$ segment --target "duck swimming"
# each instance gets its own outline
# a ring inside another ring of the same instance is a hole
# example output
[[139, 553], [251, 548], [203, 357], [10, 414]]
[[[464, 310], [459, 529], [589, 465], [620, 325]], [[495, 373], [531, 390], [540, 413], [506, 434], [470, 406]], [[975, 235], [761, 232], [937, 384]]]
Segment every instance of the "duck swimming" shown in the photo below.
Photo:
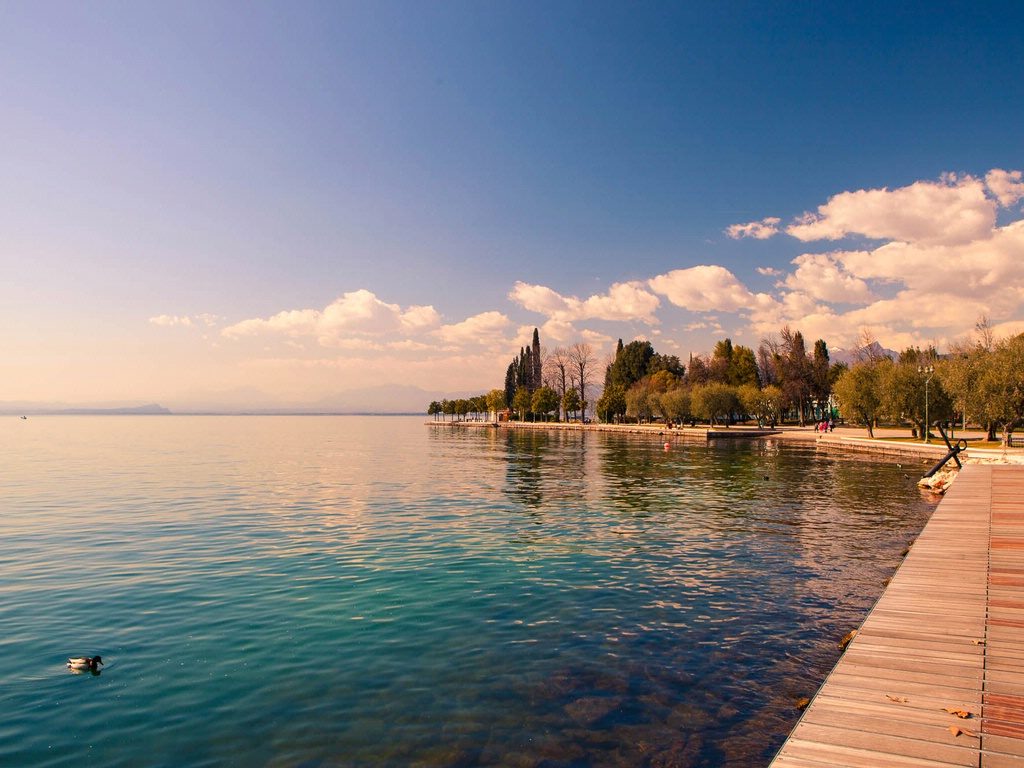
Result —
[[67, 659], [67, 667], [74, 671], [90, 671], [95, 673], [99, 673], [98, 666], [103, 664], [102, 658], [98, 655], [93, 657], [72, 657]]

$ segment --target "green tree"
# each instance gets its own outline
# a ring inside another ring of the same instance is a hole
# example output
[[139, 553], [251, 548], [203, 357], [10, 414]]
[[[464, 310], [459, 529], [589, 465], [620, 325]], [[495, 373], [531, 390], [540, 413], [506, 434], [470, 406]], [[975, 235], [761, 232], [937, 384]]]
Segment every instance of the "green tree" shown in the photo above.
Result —
[[765, 415], [771, 427], [774, 428], [781, 420], [785, 402], [785, 396], [781, 389], [772, 383], [762, 388], [762, 395], [766, 409]]
[[667, 419], [678, 422], [690, 420], [692, 416], [690, 391], [684, 387], [676, 387], [661, 394], [658, 399], [661, 414]]
[[831, 392], [832, 383], [829, 376], [830, 363], [829, 354], [826, 342], [821, 338], [815, 342], [813, 354], [810, 364], [810, 395], [818, 404], [822, 418], [832, 415], [827, 412], [827, 405]]
[[626, 415], [632, 418], [636, 418], [639, 424], [651, 420], [654, 412], [654, 399], [658, 394], [652, 390], [649, 378], [635, 383], [625, 393], [626, 409]]
[[655, 353], [648, 362], [647, 371], [650, 375], [662, 371], [666, 371], [678, 379], [685, 375], [685, 367], [681, 362], [677, 356]]
[[626, 345], [617, 354], [615, 359], [610, 365], [606, 373], [606, 386], [617, 384], [627, 389], [642, 378], [648, 373], [648, 366], [655, 353], [650, 342], [637, 340]]
[[517, 389], [512, 404], [513, 409], [519, 412], [520, 419], [525, 421], [527, 413], [532, 409], [532, 396], [528, 389], [524, 386]]
[[929, 374], [921, 372], [919, 363], [927, 364], [927, 358], [911, 356], [898, 363], [885, 367], [881, 378], [882, 412], [890, 420], [896, 422], [909, 421], [915, 433], [923, 438], [927, 435], [926, 412], [929, 422], [949, 418], [952, 411], [950, 400], [944, 391], [938, 378], [933, 376], [927, 387], [927, 408], [926, 403], [926, 380]]
[[989, 416], [992, 410], [986, 407], [985, 393], [981, 388], [982, 377], [991, 362], [993, 352], [982, 345], [955, 345], [948, 357], [935, 363], [936, 376], [951, 399], [956, 410], [961, 416], [965, 425], [968, 420], [976, 420], [984, 425], [989, 439], [994, 441], [996, 424]]
[[750, 348], [742, 345], [736, 345], [733, 350], [728, 371], [728, 383], [737, 387], [747, 385], [760, 386], [760, 382], [757, 363], [754, 351]]
[[504, 389], [492, 389], [486, 396], [486, 405], [488, 410], [494, 412], [495, 416], [495, 420], [497, 420], [497, 412], [504, 410], [507, 406]]
[[559, 399], [558, 395], [552, 388], [545, 386], [540, 386], [533, 394], [531, 402], [531, 408], [534, 413], [543, 415], [546, 422], [550, 413], [557, 410], [559, 406]]
[[565, 394], [562, 399], [562, 406], [565, 412], [567, 420], [570, 413], [575, 417], [581, 406], [581, 400], [578, 392], [574, 386], [566, 390]]
[[874, 437], [873, 430], [882, 411], [882, 401], [883, 397], [882, 382], [887, 369], [893, 367], [892, 361], [886, 358], [876, 360], [866, 359], [853, 365], [835, 382], [834, 391], [844, 418], [850, 421], [858, 421], [865, 424], [869, 437]]
[[1024, 333], [997, 343], [980, 378], [979, 389], [984, 405], [984, 414], [989, 420], [1002, 426], [1002, 442], [1005, 447], [1008, 443], [1010, 434], [1024, 419]]
[[597, 402], [597, 414], [600, 419], [607, 423], [612, 423], [618, 418], [626, 414], [626, 393], [624, 387], [617, 384], [613, 384], [606, 387], [602, 395]]
[[441, 404], [437, 401], [432, 401], [429, 405], [427, 413], [430, 416], [436, 421], [438, 414], [442, 413]]
[[728, 422], [729, 417], [739, 409], [739, 403], [736, 388], [726, 384], [714, 383], [697, 386], [691, 390], [692, 406], [694, 415], [709, 422], [712, 427], [720, 419]]
[[733, 346], [730, 338], [726, 338], [715, 343], [708, 365], [710, 381], [720, 383], [729, 383], [729, 374], [732, 363], [733, 351]]
[[742, 410], [749, 416], [753, 416], [757, 421], [759, 427], [763, 427], [765, 422], [770, 418], [770, 406], [761, 388], [753, 384], [748, 383], [738, 387], [737, 394]]
[[518, 357], [507, 366], [504, 389], [505, 401], [507, 405], [511, 405], [518, 388], [517, 378], [518, 368]]
[[442, 414], [447, 415], [453, 416], [456, 412], [456, 405], [454, 400], [443, 399], [441, 402], [442, 410]]

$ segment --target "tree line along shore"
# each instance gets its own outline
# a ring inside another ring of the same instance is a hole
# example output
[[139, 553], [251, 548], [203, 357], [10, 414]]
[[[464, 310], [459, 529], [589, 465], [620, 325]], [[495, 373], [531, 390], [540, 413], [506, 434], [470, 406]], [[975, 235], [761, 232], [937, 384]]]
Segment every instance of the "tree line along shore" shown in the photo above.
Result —
[[756, 422], [758, 427], [840, 421], [865, 427], [870, 438], [879, 424], [909, 428], [912, 437], [925, 436], [927, 423], [945, 422], [964, 428], [971, 424], [985, 431], [988, 440], [1010, 445], [1013, 430], [1024, 421], [1024, 334], [997, 339], [986, 317], [975, 325], [973, 336], [941, 354], [932, 346], [891, 353], [865, 332], [849, 363], [832, 361], [826, 341], [818, 338], [809, 352], [801, 332], [787, 327], [762, 339], [756, 351], [725, 338], [707, 355], [692, 355], [685, 364], [676, 356], [657, 353], [649, 341], [618, 342], [614, 355], [603, 364], [603, 382], [598, 393], [599, 360], [590, 345], [582, 342], [548, 351], [541, 347], [538, 329], [534, 329], [531, 346], [521, 348], [507, 367], [504, 387], [470, 398], [457, 398], [431, 402], [426, 413], [436, 419], [478, 419], [556, 422], [587, 421], [588, 413], [607, 424], [644, 423], [729, 425]]

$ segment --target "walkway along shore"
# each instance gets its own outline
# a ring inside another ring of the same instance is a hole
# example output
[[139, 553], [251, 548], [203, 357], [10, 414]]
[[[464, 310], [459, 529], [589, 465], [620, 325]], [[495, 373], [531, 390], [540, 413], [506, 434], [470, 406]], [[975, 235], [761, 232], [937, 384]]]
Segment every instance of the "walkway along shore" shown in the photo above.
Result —
[[[907, 430], [878, 430], [879, 439], [868, 439], [863, 428], [841, 427], [830, 433], [821, 434], [812, 427], [797, 427], [787, 426], [771, 429], [743, 426], [709, 428], [705, 427], [682, 427], [669, 429], [663, 425], [591, 424], [552, 422], [426, 421], [426, 425], [441, 428], [494, 429], [537, 431], [601, 432], [644, 436], [664, 442], [710, 442], [726, 439], [778, 440], [814, 444], [820, 449], [840, 452], [869, 453], [902, 461], [913, 461], [929, 466], [946, 455], [946, 448], [941, 439], [928, 443], [887, 440], [884, 437], [906, 436]], [[960, 457], [972, 462], [1024, 463], [1024, 450], [981, 449], [969, 447]]]
[[772, 768], [915, 766], [967, 766], [995, 768], [1024, 765], [1024, 466], [966, 466], [923, 530], [883, 594], [773, 761]]

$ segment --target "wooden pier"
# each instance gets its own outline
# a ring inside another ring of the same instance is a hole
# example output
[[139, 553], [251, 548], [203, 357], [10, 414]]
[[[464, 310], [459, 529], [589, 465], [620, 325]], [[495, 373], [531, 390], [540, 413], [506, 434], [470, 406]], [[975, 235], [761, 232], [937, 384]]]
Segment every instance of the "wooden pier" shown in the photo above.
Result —
[[972, 766], [976, 768], [1024, 767], [1024, 467], [968, 465], [949, 490], [877, 604], [775, 758], [773, 768]]

